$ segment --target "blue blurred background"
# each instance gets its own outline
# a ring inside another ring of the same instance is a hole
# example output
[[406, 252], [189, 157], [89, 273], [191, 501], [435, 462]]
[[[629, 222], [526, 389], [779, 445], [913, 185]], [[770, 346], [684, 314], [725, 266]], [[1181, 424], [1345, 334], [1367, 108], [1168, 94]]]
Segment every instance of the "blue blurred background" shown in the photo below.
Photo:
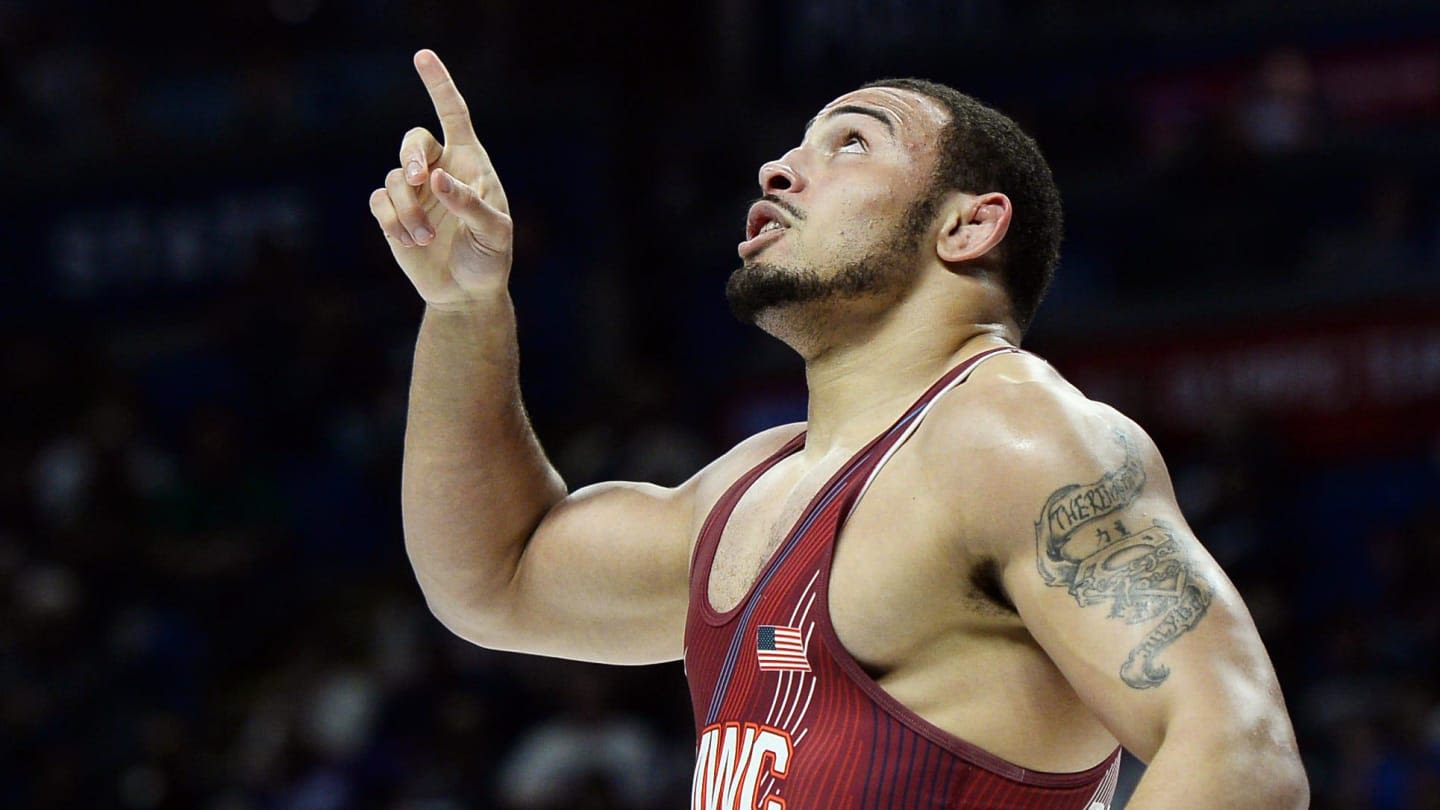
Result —
[[463, 0], [221, 0], [205, 3], [0, 2], [0, 329], [5, 430], [0, 435], [0, 798], [5, 807], [282, 809], [669, 808], [685, 806], [694, 738], [680, 665], [617, 670], [483, 651], [448, 636], [427, 614], [402, 550], [397, 489], [409, 358], [421, 308], [366, 210], [408, 127], [435, 123], [410, 55], [431, 46], [449, 62], [508, 188], [518, 229], [515, 283], [527, 400], [545, 445], [572, 485], [616, 477], [675, 483], [754, 429], [803, 416], [803, 380], [789, 351], [731, 319], [721, 297], [759, 165], [795, 143], [805, 120], [830, 98], [874, 77], [914, 74], [949, 82], [1012, 114], [1035, 135], [1053, 163], [1067, 205], [1068, 237], [1056, 286], [1027, 342], [1090, 393], [1129, 412], [1158, 439], [1192, 524], [1244, 593], [1278, 667], [1320, 808], [1440, 808], [1440, 5], [1399, 0], [1066, 2], [1055, 0], [733, 0], [664, 6]]

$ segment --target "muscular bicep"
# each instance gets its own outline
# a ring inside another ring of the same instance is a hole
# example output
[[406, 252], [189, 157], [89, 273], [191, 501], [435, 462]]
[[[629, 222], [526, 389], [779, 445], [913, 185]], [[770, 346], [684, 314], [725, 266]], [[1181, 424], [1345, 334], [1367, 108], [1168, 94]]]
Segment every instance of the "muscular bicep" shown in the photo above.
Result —
[[[444, 567], [473, 567], [503, 571], [502, 578], [484, 576], [426, 577], [436, 566], [416, 567], [433, 613], [456, 634], [484, 647], [614, 664], [639, 664], [675, 660], [683, 656], [683, 634], [688, 605], [690, 557], [701, 519], [732, 481], [793, 439], [800, 426], [787, 425], [769, 429], [742, 442], [676, 488], [629, 482], [612, 482], [588, 486], [565, 496], [547, 508], [505, 561], [455, 553], [444, 560]], [[476, 585], [466, 584], [467, 592], [458, 592], [455, 583], [486, 582], [487, 593], [475, 593]], [[487, 495], [504, 501], [504, 493]]]
[[1179, 511], [1164, 467], [1148, 438], [1131, 425], [1111, 423], [1102, 438], [1093, 435], [1053, 457], [1050, 471], [1032, 471], [1033, 479], [1049, 483], [1027, 489], [1029, 521], [1014, 521], [1011, 548], [1003, 569], [1003, 582], [1028, 628], [1082, 698], [1127, 748], [1148, 759], [1175, 722], [1201, 721], [1207, 713], [1237, 722], [1260, 721], [1281, 709], [1273, 671], [1250, 616], [1232, 584], [1190, 530]]
[[652, 663], [681, 657], [688, 590], [688, 562], [693, 496], [688, 487], [670, 489], [647, 484], [615, 482], [589, 486], [573, 493], [549, 510], [525, 545], [497, 614], [439, 616], [454, 632], [484, 646], [550, 656], [610, 663]]
[[[1118, 429], [1114, 436], [1124, 456], [1094, 481], [1067, 483], [1050, 494], [1035, 519], [1034, 567], [1039, 581], [1015, 583], [1022, 587], [1064, 590], [1078, 608], [1104, 614], [1106, 621], [1145, 631], [1118, 668], [1118, 679], [1132, 689], [1153, 689], [1167, 681], [1170, 669], [1160, 660], [1161, 653], [1200, 624], [1212, 604], [1218, 584], [1218, 570], [1187, 529], [1169, 498], [1157, 491], [1161, 483], [1152, 481], [1133, 439]], [[1042, 590], [1047, 600], [1068, 608], [1070, 603]], [[1023, 557], [1015, 567], [1028, 568]], [[1122, 634], [1133, 639], [1135, 631]]]

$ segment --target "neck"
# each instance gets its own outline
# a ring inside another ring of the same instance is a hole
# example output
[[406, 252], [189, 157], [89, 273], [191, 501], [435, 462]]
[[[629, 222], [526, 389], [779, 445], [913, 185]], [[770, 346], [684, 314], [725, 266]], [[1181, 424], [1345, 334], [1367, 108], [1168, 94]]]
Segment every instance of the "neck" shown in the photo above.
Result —
[[863, 340], [839, 345], [806, 356], [806, 375], [809, 394], [806, 453], [821, 456], [836, 450], [851, 451], [887, 427], [916, 398], [941, 375], [969, 357], [989, 349], [1016, 345], [1009, 328], [1003, 323], [979, 323], [945, 333], [920, 321], [904, 327], [872, 335]]
[[829, 298], [761, 312], [755, 323], [796, 351], [804, 360], [808, 391], [806, 455], [816, 461], [832, 453], [851, 453], [891, 424], [934, 381], [967, 358], [988, 349], [1019, 345], [1019, 331], [1009, 315], [1010, 307], [1003, 289], [985, 274], [953, 272], [942, 266], [907, 274], [913, 283], [893, 286], [865, 296]]

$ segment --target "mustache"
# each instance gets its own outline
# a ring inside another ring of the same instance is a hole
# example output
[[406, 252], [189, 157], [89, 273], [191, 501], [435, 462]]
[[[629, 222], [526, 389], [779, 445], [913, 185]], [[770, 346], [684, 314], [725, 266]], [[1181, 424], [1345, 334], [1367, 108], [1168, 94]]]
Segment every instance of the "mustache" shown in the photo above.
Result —
[[778, 207], [784, 211], [797, 221], [802, 221], [806, 219], [806, 215], [799, 209], [792, 204], [772, 194], [766, 194], [753, 200], [747, 205], [747, 209], [757, 203], [763, 201], [768, 202]]

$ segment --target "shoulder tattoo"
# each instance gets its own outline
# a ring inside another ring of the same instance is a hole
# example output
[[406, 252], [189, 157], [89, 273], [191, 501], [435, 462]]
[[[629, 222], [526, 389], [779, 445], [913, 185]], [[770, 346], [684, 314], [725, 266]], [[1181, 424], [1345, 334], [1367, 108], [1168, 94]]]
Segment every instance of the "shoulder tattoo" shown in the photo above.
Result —
[[1124, 461], [1091, 483], [1066, 485], [1050, 495], [1035, 525], [1039, 573], [1047, 585], [1066, 588], [1081, 607], [1109, 604], [1109, 618], [1132, 624], [1155, 622], [1155, 626], [1130, 653], [1120, 669], [1121, 679], [1134, 689], [1156, 688], [1168, 678], [1170, 669], [1155, 660], [1162, 650], [1197, 625], [1208, 609], [1212, 596], [1211, 586], [1199, 575], [1168, 523], [1157, 519], [1145, 524], [1124, 514], [1138, 498], [1146, 481], [1144, 467], [1133, 441], [1119, 429], [1114, 436], [1124, 449]]

